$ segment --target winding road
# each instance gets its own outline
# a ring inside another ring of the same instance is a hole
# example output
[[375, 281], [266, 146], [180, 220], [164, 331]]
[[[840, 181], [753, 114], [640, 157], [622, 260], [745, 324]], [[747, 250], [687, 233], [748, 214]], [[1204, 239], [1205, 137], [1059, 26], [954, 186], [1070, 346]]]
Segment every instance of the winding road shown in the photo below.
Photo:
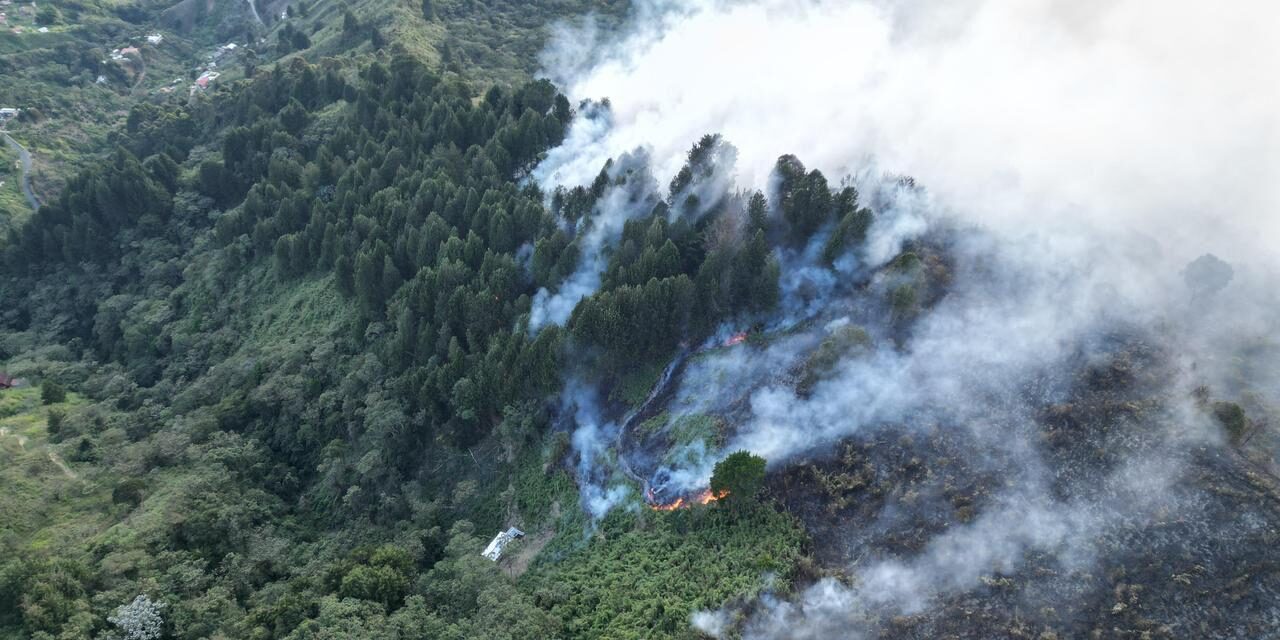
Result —
[[21, 179], [20, 177], [21, 188], [26, 199], [33, 212], [40, 207], [40, 203], [31, 187], [30, 180], [30, 175], [32, 164], [31, 155], [26, 148], [19, 144], [11, 137], [6, 132], [0, 131], [8, 145], [18, 152], [21, 165]]
[[255, 0], [246, 0], [256, 21], [262, 26], [266, 26], [264, 22], [260, 16], [257, 9]]

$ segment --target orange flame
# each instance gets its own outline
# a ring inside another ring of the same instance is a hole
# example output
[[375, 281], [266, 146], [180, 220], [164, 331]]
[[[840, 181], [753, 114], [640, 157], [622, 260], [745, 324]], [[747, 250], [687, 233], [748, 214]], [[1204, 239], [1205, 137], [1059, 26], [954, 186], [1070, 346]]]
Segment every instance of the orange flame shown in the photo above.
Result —
[[746, 341], [748, 334], [745, 330], [732, 336], [725, 341], [724, 346], [733, 346], [741, 343]]
[[723, 498], [730, 494], [727, 489], [719, 492], [712, 492], [709, 488], [692, 496], [687, 499], [683, 496], [678, 498], [673, 502], [666, 504], [658, 504], [650, 505], [651, 508], [658, 511], [673, 511], [695, 505], [705, 505]]

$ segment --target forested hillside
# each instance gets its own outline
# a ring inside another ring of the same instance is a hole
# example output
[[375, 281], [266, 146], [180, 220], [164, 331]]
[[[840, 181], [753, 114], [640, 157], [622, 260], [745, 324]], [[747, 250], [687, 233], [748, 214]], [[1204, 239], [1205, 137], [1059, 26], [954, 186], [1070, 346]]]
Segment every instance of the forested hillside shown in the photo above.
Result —
[[[596, 163], [603, 139], [631, 113], [534, 77], [553, 26], [590, 15], [596, 29], [660, 16], [611, 1], [338, 0], [67, 5], [45, 37], [165, 35], [115, 67], [146, 89], [137, 60], [185, 69], [179, 92], [133, 91], [96, 82], [98, 52], [67, 41], [34, 51], [0, 53], [0, 72], [20, 79], [30, 109], [9, 131], [62, 142], [66, 161], [41, 180], [42, 206], [8, 218], [0, 253], [0, 638], [509, 639], [541, 638], [1054, 637], [1265, 637], [1280, 576], [1267, 552], [1275, 543], [1275, 383], [1269, 339], [1216, 334], [1224, 316], [1186, 319], [1182, 307], [1135, 314], [1110, 280], [1050, 242], [1031, 247], [942, 216], [925, 185], [900, 174], [828, 175], [804, 162], [808, 148], [769, 159], [768, 175], [740, 183], [739, 147], [713, 129], [679, 140], [673, 163], [634, 143]], [[1184, 267], [1177, 294], [1231, 314], [1233, 267], [1208, 254]], [[46, 94], [68, 71], [70, 94]]]
[[[601, 350], [598, 374], [620, 381], [638, 360], [659, 367], [680, 341], [701, 340], [726, 316], [776, 303], [778, 267], [769, 257], [761, 210], [740, 234], [718, 231], [709, 207], [675, 201], [721, 141], [711, 136], [695, 146], [667, 201], [651, 196], [648, 170], [604, 166], [595, 185], [546, 195], [523, 179], [546, 150], [562, 141], [576, 109], [546, 81], [476, 91], [463, 61], [445, 66], [393, 42], [374, 56], [307, 61], [304, 51], [204, 99], [133, 106], [113, 152], [75, 176], [25, 224], [10, 231], [4, 254], [4, 318], [3, 354], [9, 374], [70, 389], [74, 403], [42, 402], [38, 392], [13, 392], [5, 430], [4, 556], [0, 625], [14, 637], [86, 637], [112, 633], [115, 609], [144, 593], [158, 606], [166, 637], [524, 637], [685, 634], [690, 611], [760, 589], [753, 576], [765, 567], [789, 574], [803, 543], [795, 524], [764, 506], [728, 514], [626, 514], [603, 522], [595, 537], [577, 502], [566, 433], [551, 424], [553, 395], [563, 383], [567, 351]], [[625, 249], [610, 257], [607, 284], [569, 325], [528, 330], [531, 297], [571, 275], [581, 258], [575, 226], [589, 226], [598, 200], [631, 180], [649, 213], [625, 225]], [[514, 580], [477, 555], [488, 532], [515, 522], [535, 535]], [[635, 568], [668, 566], [670, 557], [685, 557], [683, 571], [645, 575], [655, 586], [635, 601]], [[720, 585], [708, 591], [685, 581], [691, 569]], [[447, 15], [465, 15], [462, 7], [436, 7]]]

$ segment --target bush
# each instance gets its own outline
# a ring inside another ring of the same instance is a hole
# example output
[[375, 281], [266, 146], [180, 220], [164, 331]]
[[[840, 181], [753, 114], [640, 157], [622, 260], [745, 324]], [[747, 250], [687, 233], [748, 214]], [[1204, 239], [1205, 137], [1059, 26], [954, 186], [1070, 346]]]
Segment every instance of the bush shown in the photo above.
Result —
[[45, 379], [41, 385], [41, 398], [42, 404], [49, 405], [64, 402], [66, 398], [66, 389], [62, 385], [51, 379]]
[[1248, 429], [1249, 423], [1244, 411], [1238, 404], [1231, 402], [1215, 402], [1213, 406], [1213, 415], [1226, 431], [1232, 443], [1238, 443]]
[[911, 284], [902, 284], [894, 289], [890, 295], [891, 304], [894, 314], [899, 317], [905, 317], [911, 315], [915, 310], [917, 299], [917, 295], [916, 288]]
[[112, 500], [113, 504], [127, 504], [131, 507], [136, 507], [142, 502], [145, 484], [141, 479], [135, 478], [131, 478], [122, 482], [113, 489], [112, 494]]
[[57, 8], [46, 3], [38, 12], [35, 19], [36, 23], [43, 26], [49, 26], [57, 24], [61, 22], [61, 14]]
[[65, 411], [55, 408], [50, 408], [47, 412], [46, 428], [49, 435], [53, 440], [57, 441], [58, 437], [62, 430], [65, 420]]
[[72, 462], [91, 462], [95, 460], [97, 456], [95, 447], [92, 441], [86, 437], [81, 437], [68, 457]]

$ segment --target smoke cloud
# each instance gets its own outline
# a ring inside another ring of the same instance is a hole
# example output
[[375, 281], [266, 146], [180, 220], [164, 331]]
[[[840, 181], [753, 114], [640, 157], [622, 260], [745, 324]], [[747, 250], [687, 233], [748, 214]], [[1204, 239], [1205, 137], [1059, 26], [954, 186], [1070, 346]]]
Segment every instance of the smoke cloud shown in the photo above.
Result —
[[965, 218], [1007, 228], [1095, 225], [1110, 232], [1133, 230], [1224, 256], [1267, 249], [1264, 239], [1280, 235], [1280, 189], [1273, 177], [1280, 173], [1280, 86], [1272, 80], [1280, 70], [1280, 6], [1260, 0], [1221, 4], [1145, 0], [1095, 1], [1031, 0], [1014, 5], [990, 0], [814, 1], [687, 2], [642, 4], [634, 30], [617, 42], [606, 42], [589, 27], [566, 28], [544, 58], [547, 74], [575, 98], [610, 98], [614, 117], [608, 131], [588, 122], [541, 169], [564, 183], [586, 184], [606, 159], [638, 147], [650, 147], [658, 176], [674, 175], [690, 142], [707, 133], [721, 133], [739, 149], [740, 184], [764, 187], [775, 158], [793, 152], [830, 175], [857, 173], [871, 164], [913, 176]]

